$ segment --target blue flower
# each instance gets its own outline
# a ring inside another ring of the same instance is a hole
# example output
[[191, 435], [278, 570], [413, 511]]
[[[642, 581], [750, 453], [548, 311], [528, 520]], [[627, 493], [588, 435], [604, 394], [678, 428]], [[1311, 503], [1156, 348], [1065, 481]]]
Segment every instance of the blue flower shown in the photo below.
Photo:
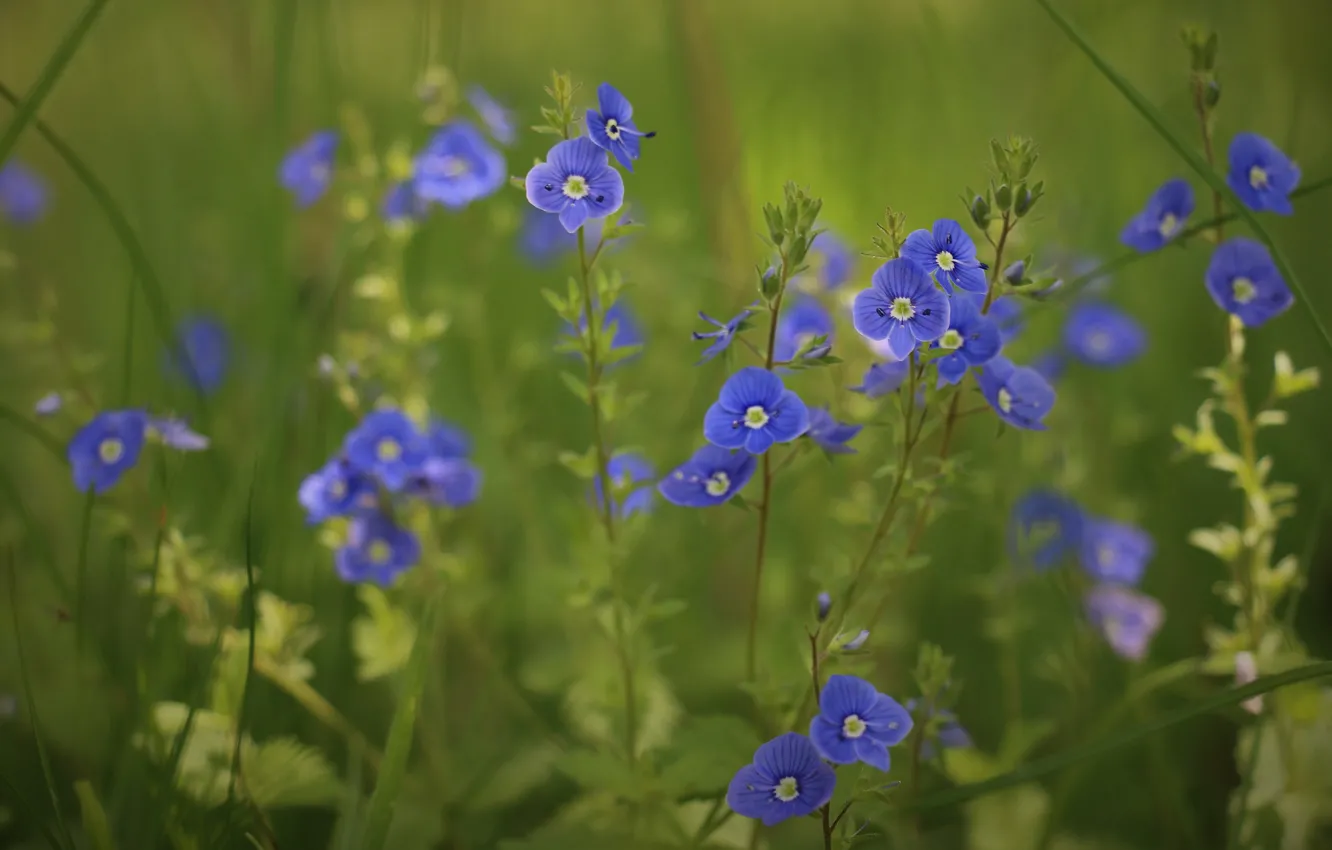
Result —
[[208, 316], [195, 316], [181, 321], [177, 326], [175, 348], [163, 351], [163, 369], [171, 376], [183, 380], [200, 392], [210, 394], [219, 388], [226, 376], [231, 354], [230, 336], [224, 325], [216, 319]]
[[871, 634], [869, 630], [862, 629], [850, 638], [843, 641], [840, 639], [844, 636], [839, 635], [837, 640], [840, 641], [840, 650], [846, 652], [852, 652], [859, 651], [867, 642]]
[[940, 219], [934, 223], [932, 230], [917, 230], [908, 235], [901, 248], [901, 255], [927, 273], [932, 274], [950, 294], [956, 287], [966, 292], [983, 293], [988, 287], [984, 271], [986, 267], [978, 261], [974, 243], [956, 220]]
[[851, 675], [832, 675], [822, 691], [819, 702], [820, 712], [811, 722], [810, 737], [822, 757], [836, 764], [848, 764], [861, 761], [886, 773], [891, 768], [888, 748], [902, 742], [912, 730], [913, 722], [910, 712], [891, 697], [880, 693], [867, 681]]
[[735, 452], [709, 444], [698, 449], [690, 459], [673, 470], [657, 483], [658, 492], [670, 503], [684, 507], [712, 507], [728, 501], [746, 485], [752, 477], [757, 465], [756, 459], [747, 452]]
[[39, 416], [50, 416], [56, 414], [62, 409], [64, 402], [63, 398], [59, 392], [51, 392], [39, 399], [34, 405], [34, 413]]
[[101, 412], [78, 431], [68, 444], [67, 455], [75, 485], [80, 492], [91, 490], [99, 494], [113, 486], [138, 460], [144, 444], [147, 419], [143, 412], [135, 410]]
[[374, 485], [367, 477], [354, 470], [351, 465], [340, 458], [334, 458], [322, 468], [306, 477], [298, 488], [298, 501], [306, 511], [308, 524], [314, 525], [334, 516], [345, 516], [364, 509], [374, 508], [377, 504], [377, 496]]
[[1072, 307], [1063, 331], [1065, 349], [1086, 364], [1106, 368], [1114, 368], [1126, 365], [1139, 357], [1146, 348], [1146, 333], [1137, 320], [1125, 312], [1107, 304], [1088, 302]]
[[480, 469], [470, 461], [462, 457], [432, 455], [423, 462], [419, 471], [408, 483], [406, 493], [419, 496], [433, 503], [457, 509], [472, 503], [478, 498], [482, 480]]
[[654, 132], [645, 133], [638, 130], [632, 119], [633, 108], [627, 99], [616, 89], [608, 83], [602, 83], [598, 88], [598, 99], [599, 111], [588, 109], [585, 120], [588, 136], [596, 146], [613, 154], [618, 162], [629, 171], [633, 170], [632, 161], [640, 157], [641, 138], [655, 136]]
[[[613, 303], [602, 317], [602, 334], [608, 334], [614, 325], [614, 334], [611, 340], [611, 349], [619, 349], [634, 346], [643, 346], [645, 339], [644, 334], [639, 324], [631, 312], [626, 300], [620, 299]], [[579, 319], [579, 331], [586, 329], [587, 325], [586, 312]], [[572, 325], [565, 323], [565, 333], [569, 335], [577, 335]], [[617, 363], [636, 357], [638, 353], [622, 358]]]
[[1126, 246], [1144, 253], [1160, 249], [1178, 235], [1195, 206], [1194, 192], [1190, 184], [1184, 179], [1176, 178], [1166, 182], [1154, 192], [1143, 209], [1131, 219], [1121, 233], [1120, 240]]
[[1092, 576], [1102, 582], [1127, 585], [1138, 585], [1155, 550], [1154, 541], [1148, 533], [1139, 527], [1098, 517], [1088, 517], [1083, 524], [1081, 551], [1081, 561], [1084, 569]]
[[[1024, 318], [1022, 306], [1017, 298], [1002, 296], [992, 302], [986, 316], [998, 327], [1001, 343], [1006, 346], [1020, 335], [1024, 327]], [[983, 306], [984, 295], [970, 295], [969, 300], [979, 308]], [[955, 295], [954, 304], [959, 301]]]
[[1028, 562], [1037, 570], [1049, 569], [1082, 546], [1084, 516], [1077, 504], [1058, 492], [1047, 489], [1037, 489], [1027, 493], [1016, 502], [1010, 515], [1008, 530], [1008, 543], [1010, 555], [1014, 560]]
[[[612, 511], [622, 519], [641, 511], [646, 512], [651, 509], [656, 472], [651, 462], [640, 454], [627, 452], [614, 455], [607, 464], [607, 472], [612, 492]], [[604, 506], [600, 476], [593, 478], [593, 498], [599, 510]]]
[[762, 368], [749, 366], [731, 375], [721, 389], [719, 399], [705, 414], [703, 432], [708, 441], [723, 448], [734, 449], [743, 447], [752, 454], [763, 454], [775, 443], [795, 440], [808, 430], [810, 422], [809, 411], [805, 404], [793, 391], [786, 389], [780, 377]]
[[15, 225], [26, 225], [34, 223], [42, 217], [48, 205], [48, 189], [43, 180], [33, 171], [17, 161], [13, 160], [0, 165], [0, 212]]
[[385, 195], [381, 209], [382, 216], [387, 223], [406, 222], [422, 218], [427, 212], [427, 203], [417, 195], [414, 183], [410, 180], [404, 180], [393, 185]]
[[782, 313], [777, 323], [774, 357], [777, 361], [789, 362], [806, 343], [819, 336], [826, 337], [825, 345], [807, 352], [806, 357], [818, 357], [826, 354], [831, 344], [834, 331], [834, 318], [816, 298], [801, 295]]
[[905, 359], [881, 363], [874, 363], [869, 366], [859, 386], [848, 388], [853, 391], [864, 394], [867, 398], [876, 399], [896, 391], [907, 380], [911, 361]]
[[426, 435], [431, 456], [444, 459], [465, 458], [471, 453], [471, 441], [469, 435], [461, 426], [436, 418], [431, 420]]
[[516, 137], [516, 129], [511, 112], [491, 96], [480, 85], [470, 85], [466, 91], [467, 99], [495, 140], [505, 146], [512, 144]]
[[520, 246], [525, 256], [534, 263], [543, 264], [566, 252], [575, 251], [577, 244], [576, 236], [565, 230], [558, 218], [547, 215], [536, 209], [528, 209], [520, 235]]
[[331, 182], [334, 160], [338, 145], [338, 134], [332, 130], [323, 130], [315, 133], [285, 156], [279, 168], [279, 179], [282, 185], [292, 193], [298, 207], [307, 208], [325, 194]]
[[1237, 134], [1233, 139], [1229, 149], [1229, 161], [1228, 184], [1246, 206], [1256, 211], [1269, 211], [1288, 216], [1294, 212], [1289, 196], [1301, 180], [1301, 169], [1269, 140], [1257, 134], [1245, 132]]
[[1025, 260], [1018, 260], [1003, 269], [1002, 274], [1003, 279], [1010, 284], [1016, 286], [1020, 284], [1024, 280], [1026, 271], [1026, 264]]
[[794, 732], [787, 732], [759, 747], [751, 764], [740, 769], [729, 783], [726, 800], [729, 807], [739, 815], [760, 820], [767, 826], [772, 826], [790, 818], [806, 816], [818, 810], [831, 800], [836, 782], [836, 775], [832, 767], [823, 761], [811, 740]]
[[461, 119], [449, 122], [439, 129], [413, 162], [413, 178], [416, 194], [423, 200], [437, 202], [449, 209], [460, 209], [477, 200], [495, 193], [507, 180], [504, 155], [490, 145], [478, 129], [469, 122]]
[[807, 435], [823, 450], [831, 454], [848, 454], [857, 452], [846, 444], [861, 432], [863, 426], [838, 422], [826, 407], [809, 408], [809, 418], [810, 426]]
[[1054, 348], [1037, 355], [1031, 362], [1030, 367], [1044, 378], [1052, 385], [1061, 378], [1066, 368], [1068, 357], [1062, 349]]
[[1054, 405], [1055, 391], [1041, 374], [1028, 367], [1017, 367], [1005, 357], [996, 356], [982, 367], [977, 380], [984, 396], [1001, 420], [1015, 427], [1031, 430], [1045, 430], [1046, 426], [1041, 421]]
[[336, 552], [335, 561], [337, 572], [344, 581], [356, 583], [369, 581], [382, 586], [389, 586], [399, 574], [419, 561], [421, 550], [420, 543], [411, 532], [397, 525], [382, 513], [375, 512], [354, 518], [349, 526], [347, 543]]
[[841, 240], [828, 231], [824, 231], [816, 236], [812, 244], [812, 250], [823, 257], [819, 272], [819, 278], [823, 288], [831, 290], [839, 287], [849, 279], [855, 265], [855, 256]]
[[605, 152], [586, 137], [558, 142], [548, 153], [546, 161], [536, 165], [528, 172], [525, 182], [527, 199], [535, 207], [545, 212], [557, 214], [566, 231], [573, 233], [589, 219], [603, 218], [616, 212], [624, 201], [623, 179], [618, 171], [609, 166]]
[[909, 260], [899, 258], [887, 262], [872, 274], [871, 288], [857, 293], [853, 306], [853, 324], [858, 332], [873, 340], [887, 340], [892, 355], [897, 359], [903, 359], [921, 342], [931, 342], [942, 336], [948, 326], [951, 311], [949, 300], [935, 285], [928, 275]]
[[1157, 600], [1122, 586], [1105, 583], [1090, 590], [1084, 600], [1088, 618], [1103, 635], [1115, 653], [1126, 659], [1138, 661], [1145, 657], [1151, 640], [1164, 621], [1164, 609]]
[[[973, 746], [973, 741], [967, 730], [958, 721], [956, 715], [952, 711], [934, 708], [930, 711], [928, 720], [938, 722], [934, 727], [935, 736], [939, 745], [945, 749], [961, 749]], [[935, 755], [934, 740], [927, 738], [921, 742], [920, 758], [928, 761]], [[906, 709], [914, 716], [919, 706], [920, 700], [913, 698], [906, 703]]]
[[207, 437], [192, 431], [185, 421], [169, 417], [147, 417], [146, 422], [146, 433], [167, 446], [182, 451], [199, 451], [208, 448], [210, 442]]
[[745, 310], [728, 321], [722, 322], [713, 318], [702, 312], [698, 314], [700, 319], [714, 326], [719, 330], [704, 332], [694, 332], [692, 336], [695, 341], [709, 339], [713, 340], [702, 352], [698, 364], [709, 361], [729, 347], [739, 329], [740, 325], [753, 313], [749, 310]]
[[1001, 346], [1001, 336], [998, 326], [986, 315], [982, 314], [972, 299], [955, 297], [952, 302], [948, 328], [933, 345], [951, 351], [937, 360], [939, 376], [944, 383], [955, 384], [961, 381], [969, 368], [981, 365], [997, 355]]
[[405, 414], [395, 409], [384, 409], [369, 413], [354, 430], [346, 436], [345, 455], [354, 469], [362, 473], [376, 477], [389, 491], [401, 491], [412, 477], [420, 474], [429, 455], [429, 443]]
[[1238, 317], [1246, 327], [1257, 327], [1290, 308], [1294, 298], [1264, 245], [1254, 240], [1244, 237], [1234, 237], [1221, 244], [1213, 253], [1205, 277], [1207, 290], [1217, 305], [1227, 312]]

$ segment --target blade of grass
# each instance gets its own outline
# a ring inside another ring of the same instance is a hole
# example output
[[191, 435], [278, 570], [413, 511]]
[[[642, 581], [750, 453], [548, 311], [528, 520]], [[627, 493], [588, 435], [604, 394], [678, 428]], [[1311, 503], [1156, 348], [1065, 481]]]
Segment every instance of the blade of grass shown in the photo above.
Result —
[[32, 813], [34, 824], [48, 843], [56, 850], [62, 850], [62, 845], [60, 840], [43, 818], [38, 814], [37, 809], [26, 797], [14, 783], [2, 774], [0, 774], [0, 786], [9, 797], [11, 802]]
[[106, 814], [91, 784], [85, 780], [78, 780], [73, 787], [80, 802], [84, 831], [93, 850], [115, 850], [115, 845]]
[[1066, 35], [1088, 58], [1100, 72], [1188, 165], [1216, 192], [1224, 196], [1243, 221], [1268, 248], [1279, 271], [1298, 297], [1297, 301], [1317, 331], [1328, 352], [1332, 355], [1332, 334], [1317, 314], [1305, 288], [1275, 241], [1253, 212], [1248, 209], [1229, 186], [1207, 163], [1203, 158], [1167, 126], [1164, 116], [1122, 75], [1102, 56], [1095, 50], [1083, 34], [1047, 0], [1034, 0]]
[[7, 420], [18, 429], [34, 439], [63, 464], [66, 460], [65, 450], [61, 443], [36, 424], [20, 413], [0, 403], [0, 420]]
[[246, 671], [243, 683], [236, 725], [236, 738], [232, 760], [232, 766], [227, 795], [228, 804], [235, 800], [236, 783], [241, 769], [241, 755], [250, 691], [249, 684], [254, 671], [256, 644], [257, 589], [254, 569], [253, 534], [253, 515], [255, 486], [258, 475], [257, 462], [252, 475], [247, 502], [244, 530], [244, 543], [247, 585], [246, 592], [249, 634]]
[[81, 655], [86, 635], [85, 631], [86, 627], [85, 622], [88, 613], [87, 600], [87, 577], [92, 516], [96, 500], [95, 490], [90, 488], [86, 494], [80, 529], [80, 537], [76, 565], [75, 588], [75, 609], [74, 613], [76, 642], [76, 648]]

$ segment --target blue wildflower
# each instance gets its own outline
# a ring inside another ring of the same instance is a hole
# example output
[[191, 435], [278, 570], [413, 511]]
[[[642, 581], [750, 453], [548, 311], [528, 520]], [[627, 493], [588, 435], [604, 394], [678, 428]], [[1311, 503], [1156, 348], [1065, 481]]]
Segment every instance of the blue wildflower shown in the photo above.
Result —
[[972, 299], [955, 297], [952, 302], [948, 328], [933, 345], [951, 352], [937, 360], [939, 378], [945, 384], [956, 384], [961, 381], [969, 368], [982, 365], [998, 354], [1001, 346], [1001, 335], [998, 327], [987, 315], [982, 314]]
[[1054, 348], [1037, 355], [1030, 363], [1030, 367], [1044, 378], [1052, 385], [1061, 378], [1066, 368], [1068, 357], [1062, 349]]
[[56, 414], [63, 408], [64, 400], [61, 394], [57, 392], [51, 392], [39, 399], [34, 405], [34, 413], [39, 416], [50, 416]]
[[472, 503], [478, 498], [482, 480], [480, 469], [465, 457], [447, 457], [432, 455], [423, 462], [419, 471], [408, 483], [406, 493], [420, 496], [433, 503], [457, 509]]
[[676, 468], [658, 482], [657, 490], [668, 502], [683, 507], [712, 507], [728, 501], [746, 485], [752, 477], [757, 465], [756, 459], [747, 452], [735, 452], [709, 444], [698, 449], [690, 459]]
[[68, 444], [67, 455], [76, 488], [83, 493], [91, 489], [100, 495], [112, 486], [138, 461], [144, 444], [147, 419], [143, 412], [135, 410], [101, 412], [78, 431]]
[[436, 418], [431, 420], [426, 435], [431, 456], [445, 459], [462, 458], [467, 457], [471, 450], [471, 440], [466, 431], [459, 425]]
[[399, 574], [415, 564], [420, 559], [421, 549], [418, 539], [409, 531], [397, 525], [382, 513], [375, 512], [353, 518], [349, 526], [347, 543], [336, 552], [335, 561], [337, 572], [345, 582], [370, 582], [383, 586], [389, 586]]
[[1245, 132], [1237, 134], [1232, 140], [1229, 150], [1228, 184], [1246, 206], [1256, 211], [1268, 211], [1289, 216], [1294, 212], [1289, 196], [1300, 182], [1301, 170], [1290, 158], [1269, 140], [1257, 134]]
[[182, 320], [177, 326], [175, 347], [163, 352], [164, 369], [172, 376], [183, 380], [202, 393], [212, 393], [220, 387], [227, 373], [231, 351], [230, 335], [224, 325], [216, 319], [208, 316], [197, 316]]
[[502, 145], [511, 145], [516, 137], [516, 129], [512, 113], [479, 85], [472, 85], [467, 88], [467, 99], [480, 118], [493, 138]]
[[[656, 474], [654, 466], [645, 457], [636, 453], [627, 452], [614, 455], [607, 464], [607, 472], [612, 492], [611, 509], [619, 518], [627, 518], [635, 513], [649, 511], [652, 504]], [[604, 505], [600, 477], [593, 478], [593, 498], [600, 510]]]
[[1019, 285], [1024, 280], [1026, 271], [1026, 264], [1025, 260], [1018, 260], [1003, 269], [1002, 274], [1003, 279], [1008, 283], [1015, 286]]
[[1119, 585], [1106, 584], [1094, 587], [1085, 597], [1085, 606], [1089, 620], [1103, 635], [1115, 653], [1128, 660], [1139, 661], [1145, 657], [1151, 640], [1164, 621], [1164, 607], [1155, 599]]
[[543, 212], [558, 214], [560, 222], [567, 232], [573, 233], [589, 219], [603, 218], [616, 212], [623, 203], [624, 195], [623, 179], [618, 171], [608, 165], [606, 153], [589, 139], [582, 137], [558, 143], [548, 152], [546, 162], [534, 165], [525, 178], [527, 200]]
[[1190, 184], [1184, 179], [1176, 178], [1166, 182], [1154, 192], [1143, 209], [1131, 219], [1120, 234], [1120, 240], [1126, 246], [1144, 253], [1160, 249], [1178, 235], [1195, 206], [1194, 192]]
[[1078, 505], [1064, 495], [1050, 489], [1037, 489], [1027, 493], [1014, 504], [1008, 524], [1008, 544], [1011, 557], [1015, 560], [1029, 562], [1036, 570], [1044, 570], [1055, 566], [1069, 554], [1080, 549], [1082, 544], [1084, 516]]
[[200, 451], [208, 448], [210, 442], [208, 438], [191, 430], [185, 421], [170, 417], [147, 417], [146, 422], [146, 434], [156, 439], [166, 446], [183, 451]]
[[490, 145], [478, 129], [468, 121], [459, 119], [450, 122], [439, 129], [414, 160], [412, 178], [417, 196], [426, 201], [435, 201], [449, 209], [460, 209], [477, 200], [495, 193], [507, 180], [504, 155]]
[[1288, 309], [1294, 301], [1293, 296], [1272, 260], [1267, 248], [1257, 241], [1244, 237], [1235, 237], [1226, 241], [1214, 251], [1205, 276], [1207, 290], [1217, 305], [1227, 312], [1238, 317], [1246, 327], [1257, 327]]
[[719, 399], [705, 414], [703, 432], [708, 441], [723, 448], [736, 449], [743, 447], [752, 454], [763, 454], [775, 443], [795, 440], [808, 430], [810, 422], [809, 411], [805, 404], [793, 391], [786, 389], [780, 377], [764, 369], [752, 366], [741, 369], [730, 377], [721, 389]]
[[863, 426], [838, 422], [826, 407], [817, 407], [809, 409], [809, 430], [807, 434], [820, 448], [831, 454], [848, 454], [857, 452], [846, 444], [862, 431]]
[[753, 312], [749, 310], [745, 310], [726, 322], [722, 322], [713, 318], [702, 312], [698, 314], [700, 319], [716, 327], [716, 331], [700, 332], [694, 332], [692, 336], [695, 341], [709, 339], [714, 340], [702, 351], [698, 364], [709, 361], [729, 347], [741, 325]]
[[822, 261], [818, 270], [820, 282], [824, 288], [829, 290], [836, 289], [849, 280], [855, 265], [855, 256], [846, 245], [829, 231], [823, 231], [815, 237], [812, 244], [813, 251], [820, 256]]
[[14, 159], [0, 166], [0, 211], [8, 220], [17, 225], [27, 225], [35, 223], [43, 216], [48, 205], [48, 190], [46, 184], [34, 171]]
[[896, 391], [907, 380], [911, 361], [905, 359], [881, 363], [874, 363], [869, 366], [859, 386], [849, 387], [852, 391], [864, 394], [867, 398], [876, 399]]
[[1126, 365], [1139, 357], [1146, 348], [1146, 333], [1137, 320], [1125, 312], [1107, 304], [1088, 302], [1076, 305], [1071, 310], [1063, 330], [1064, 347], [1070, 353], [1086, 364], [1106, 368], [1114, 368]]
[[306, 511], [308, 524], [314, 525], [334, 516], [346, 516], [358, 511], [375, 507], [378, 500], [373, 482], [341, 458], [334, 458], [322, 468], [306, 477], [298, 488], [298, 501]]
[[427, 203], [417, 195], [414, 183], [410, 180], [404, 180], [392, 185], [385, 195], [381, 208], [382, 217], [390, 224], [401, 223], [423, 218], [427, 210]]
[[836, 764], [848, 764], [861, 761], [886, 773], [890, 768], [889, 747], [897, 745], [907, 737], [913, 726], [912, 715], [893, 698], [880, 693], [868, 682], [858, 677], [847, 675], [832, 675], [820, 694], [820, 712], [811, 722], [810, 737], [822, 757]]
[[996, 356], [982, 367], [977, 380], [984, 396], [1001, 420], [1015, 427], [1031, 430], [1045, 430], [1046, 426], [1041, 421], [1054, 405], [1055, 391], [1041, 374], [1028, 367], [1017, 367], [1004, 356]]
[[740, 769], [729, 783], [726, 799], [728, 806], [739, 815], [760, 820], [767, 826], [772, 826], [790, 818], [804, 817], [818, 810], [831, 800], [836, 782], [836, 775], [832, 767], [823, 761], [811, 740], [794, 732], [787, 732], [758, 747], [752, 763]]
[[871, 634], [869, 630], [862, 629], [850, 638], [845, 640], [841, 640], [842, 636], [837, 637], [840, 642], [840, 650], [847, 652], [855, 652], [860, 650], [867, 642]]
[[404, 413], [395, 409], [383, 409], [369, 413], [354, 430], [347, 435], [345, 446], [345, 456], [356, 471], [376, 477], [389, 491], [401, 491], [411, 478], [421, 473], [424, 464], [429, 455], [429, 442]]
[[887, 262], [872, 274], [871, 288], [857, 293], [853, 306], [853, 323], [858, 332], [873, 340], [886, 340], [895, 359], [903, 359], [921, 342], [931, 342], [942, 336], [948, 326], [951, 311], [948, 298], [937, 289], [930, 277], [909, 260], [899, 258]]
[[1138, 585], [1155, 550], [1154, 541], [1148, 533], [1139, 527], [1098, 517], [1088, 517], [1083, 524], [1081, 551], [1081, 561], [1084, 569], [1100, 582], [1127, 585]]
[[983, 293], [988, 287], [984, 271], [986, 266], [978, 260], [975, 245], [957, 221], [949, 219], [941, 219], [935, 222], [931, 230], [917, 230], [908, 235], [901, 248], [901, 255], [927, 273], [932, 274], [950, 295], [956, 287], [966, 292]]
[[575, 250], [577, 245], [576, 236], [565, 230], [557, 217], [550, 216], [537, 209], [529, 208], [519, 235], [521, 251], [531, 261], [538, 264], [547, 263], [561, 254]]
[[633, 170], [632, 162], [640, 156], [641, 138], [655, 136], [654, 132], [645, 133], [638, 130], [632, 119], [633, 108], [627, 99], [616, 89], [608, 83], [602, 83], [598, 88], [598, 100], [599, 110], [588, 109], [585, 120], [588, 136], [596, 146], [613, 154], [618, 162], [629, 171]]
[[[1022, 306], [1017, 298], [1002, 296], [993, 301], [985, 315], [998, 327], [1001, 343], [1006, 346], [1020, 335], [1024, 327], [1024, 316]], [[971, 295], [969, 300], [979, 308], [983, 306], [984, 295]], [[959, 300], [955, 295], [954, 304]]]
[[816, 337], [826, 337], [825, 344], [806, 353], [806, 357], [818, 357], [828, 353], [834, 332], [834, 321], [832, 315], [816, 298], [801, 295], [782, 313], [777, 323], [773, 357], [778, 361], [789, 362], [803, 346]]
[[310, 206], [325, 194], [331, 182], [334, 160], [338, 145], [338, 134], [332, 130], [323, 130], [315, 133], [285, 156], [279, 168], [279, 179], [282, 185], [292, 193], [298, 207], [304, 208]]

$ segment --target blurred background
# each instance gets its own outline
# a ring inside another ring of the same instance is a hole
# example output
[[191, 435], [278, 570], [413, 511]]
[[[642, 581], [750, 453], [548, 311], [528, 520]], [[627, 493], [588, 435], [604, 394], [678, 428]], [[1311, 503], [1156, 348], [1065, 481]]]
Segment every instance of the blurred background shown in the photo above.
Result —
[[[37, 824], [49, 807], [8, 623], [15, 608], [49, 755], [62, 784], [89, 778], [142, 846], [170, 846], [146, 825], [171, 800], [147, 767], [131, 782], [122, 769], [140, 700], [195, 699], [201, 655], [159, 632], [138, 643], [146, 613], [136, 586], [158, 512], [229, 564], [258, 564], [265, 590], [310, 607], [322, 637], [309, 651], [315, 689], [371, 742], [383, 741], [395, 699], [391, 685], [356, 681], [349, 624], [363, 608], [296, 503], [296, 489], [356, 424], [314, 368], [343, 330], [370, 315], [346, 288], [374, 266], [349, 236], [348, 190], [299, 212], [275, 178], [281, 156], [311, 133], [359, 115], [379, 156], [428, 138], [416, 89], [427, 67], [446, 66], [460, 85], [479, 84], [515, 112], [520, 128], [537, 123], [552, 68], [571, 73], [587, 106], [603, 80], [627, 93], [640, 127], [658, 132], [626, 182], [630, 216], [648, 225], [611, 255], [646, 340], [643, 356], [616, 369], [613, 380], [647, 399], [615, 424], [615, 445], [639, 450], [664, 474], [702, 443], [698, 422], [725, 376], [719, 361], [696, 368], [696, 311], [730, 317], [754, 298], [755, 266], [765, 266], [759, 209], [793, 180], [823, 200], [823, 223], [856, 252], [867, 251], [886, 206], [907, 213], [910, 228], [967, 214], [959, 195], [988, 181], [989, 140], [1017, 132], [1037, 141], [1046, 196], [1009, 251], [1044, 268], [1119, 257], [1118, 230], [1165, 178], [1190, 177], [1205, 216], [1211, 199], [1168, 147], [1062, 36], [1036, 4], [1019, 0], [633, 0], [312, 0], [305, 2], [144, 0], [109, 5], [39, 113], [118, 203], [161, 281], [155, 302], [91, 194], [33, 126], [13, 154], [49, 184], [49, 212], [30, 228], [0, 222], [0, 401], [23, 420], [50, 390], [184, 414], [213, 441], [210, 451], [143, 465], [83, 534], [85, 504], [60, 461], [7, 415], [0, 423], [0, 538], [16, 555], [17, 582], [0, 590], [0, 846], [40, 846]], [[450, 519], [444, 539], [450, 590], [424, 701], [417, 770], [403, 795], [391, 847], [488, 847], [523, 838], [567, 809], [577, 790], [542, 747], [587, 732], [579, 686], [598, 693], [612, 668], [606, 648], [588, 635], [577, 600], [586, 494], [555, 456], [587, 445], [586, 410], [560, 384], [559, 325], [539, 290], [564, 288], [570, 257], [535, 262], [521, 247], [529, 207], [517, 188], [453, 213], [435, 209], [404, 250], [400, 285], [411, 310], [448, 317], [427, 378], [431, 409], [468, 429], [485, 482], [480, 501]], [[1202, 653], [1204, 628], [1231, 615], [1212, 590], [1222, 567], [1186, 541], [1190, 529], [1236, 519], [1242, 502], [1219, 472], [1177, 457], [1171, 426], [1191, 421], [1208, 388], [1195, 372], [1222, 359], [1224, 319], [1202, 288], [1207, 248], [1167, 249], [1112, 273], [1104, 294], [1146, 327], [1147, 354], [1118, 371], [1069, 367], [1047, 434], [1004, 434], [987, 415], [966, 420], [959, 436], [969, 471], [923, 545], [930, 564], [893, 581], [886, 614], [870, 623], [874, 682], [905, 702], [920, 640], [934, 641], [956, 658], [957, 713], [983, 751], [996, 752], [1004, 735], [1001, 662], [985, 578], [1003, 565], [1008, 506], [1031, 486], [1056, 485], [1091, 510], [1143, 525], [1158, 546], [1143, 586], [1168, 612], [1148, 661], [1134, 667], [1101, 650], [1086, 665], [1086, 702], [1069, 710], [1065, 689], [1040, 671], [1068, 638], [1065, 613], [1039, 593], [1009, 611], [1004, 627], [1018, 627], [1024, 716], [1058, 725], [1033, 751], [1053, 752], [1091, 737], [1099, 707], [1114, 703], [1145, 670]], [[1126, 0], [1113, 4], [1068, 0], [1059, 5], [1189, 139], [1198, 139], [1180, 27], [1193, 22], [1220, 32], [1218, 149], [1243, 129], [1265, 134], [1291, 155], [1311, 182], [1331, 172], [1332, 7], [1300, 0]], [[653, 626], [652, 718], [666, 730], [684, 716], [746, 713], [741, 671], [754, 517], [728, 508], [694, 512], [659, 502], [631, 551], [630, 592], [688, 601], [687, 612]], [[1204, 718], [1100, 759], [1060, 803], [1059, 829], [1096, 847], [1222, 847], [1227, 796], [1237, 784], [1234, 713]], [[778, 486], [765, 588], [761, 667], [772, 683], [799, 679], [812, 600], [861, 548], [886, 482], [873, 476], [889, 447], [886, 429], [870, 425], [850, 458], [804, 463]], [[1332, 650], [1332, 575], [1323, 543], [1332, 410], [1316, 392], [1293, 403], [1290, 426], [1263, 434], [1279, 478], [1300, 487], [1300, 514], [1284, 527], [1278, 553], [1312, 553], [1296, 625], [1316, 658]], [[71, 0], [0, 0], [0, 82], [25, 93], [82, 7]], [[162, 372], [163, 341], [185, 315], [215, 315], [232, 335], [233, 357], [225, 385], [204, 404]], [[1027, 850], [1036, 828], [1018, 801], [987, 813], [947, 806], [925, 813], [926, 846]], [[1309, 286], [1318, 315], [1332, 314], [1323, 283], [1332, 192], [1297, 199], [1295, 217], [1263, 219]], [[256, 683], [247, 722], [256, 740], [288, 734], [325, 751], [341, 776], [357, 761], [340, 737], [279, 689]], [[848, 388], [872, 357], [839, 313], [838, 366], [798, 377], [800, 393], [860, 422], [889, 418]], [[1306, 316], [1294, 311], [1250, 336], [1251, 396], [1262, 396], [1278, 348], [1304, 367], [1324, 360]], [[331, 846], [337, 807], [293, 807], [271, 815], [279, 847]], [[86, 542], [97, 654], [78, 654], [64, 595]], [[1014, 359], [1030, 360], [1058, 341], [1063, 308], [1032, 304]], [[508, 173], [522, 176], [551, 139], [524, 131], [505, 153]], [[1211, 691], [1219, 680], [1202, 680], [1155, 697], [1144, 717]], [[800, 824], [765, 838], [774, 847], [813, 846], [818, 830]], [[35, 425], [62, 445], [79, 423], [56, 419]], [[860, 257], [848, 292], [866, 286], [876, 261]]]

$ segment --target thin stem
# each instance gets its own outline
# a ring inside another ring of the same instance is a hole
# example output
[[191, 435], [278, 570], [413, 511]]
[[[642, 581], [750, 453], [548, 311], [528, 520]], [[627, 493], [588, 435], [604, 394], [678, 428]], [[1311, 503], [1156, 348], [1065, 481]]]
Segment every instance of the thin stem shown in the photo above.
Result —
[[355, 726], [318, 692], [306, 682], [289, 677], [262, 655], [255, 657], [254, 671], [266, 678], [298, 702], [315, 718], [346, 738], [355, 750], [359, 750], [367, 764], [378, 772], [382, 759], [381, 755]]
[[825, 804], [820, 810], [821, 814], [824, 843], [825, 850], [832, 850], [833, 844], [833, 826], [830, 815], [830, 804]]
[[[913, 737], [911, 749], [911, 778], [913, 803], [919, 801], [921, 793], [920, 770], [922, 759], [922, 752], [926, 727], [925, 721], [917, 724]], [[912, 827], [916, 845], [920, 844], [921, 822], [919, 809], [912, 812]], [[923, 706], [924, 710], [921, 714], [922, 720], [928, 720], [933, 711], [931, 701], [926, 699]]]

